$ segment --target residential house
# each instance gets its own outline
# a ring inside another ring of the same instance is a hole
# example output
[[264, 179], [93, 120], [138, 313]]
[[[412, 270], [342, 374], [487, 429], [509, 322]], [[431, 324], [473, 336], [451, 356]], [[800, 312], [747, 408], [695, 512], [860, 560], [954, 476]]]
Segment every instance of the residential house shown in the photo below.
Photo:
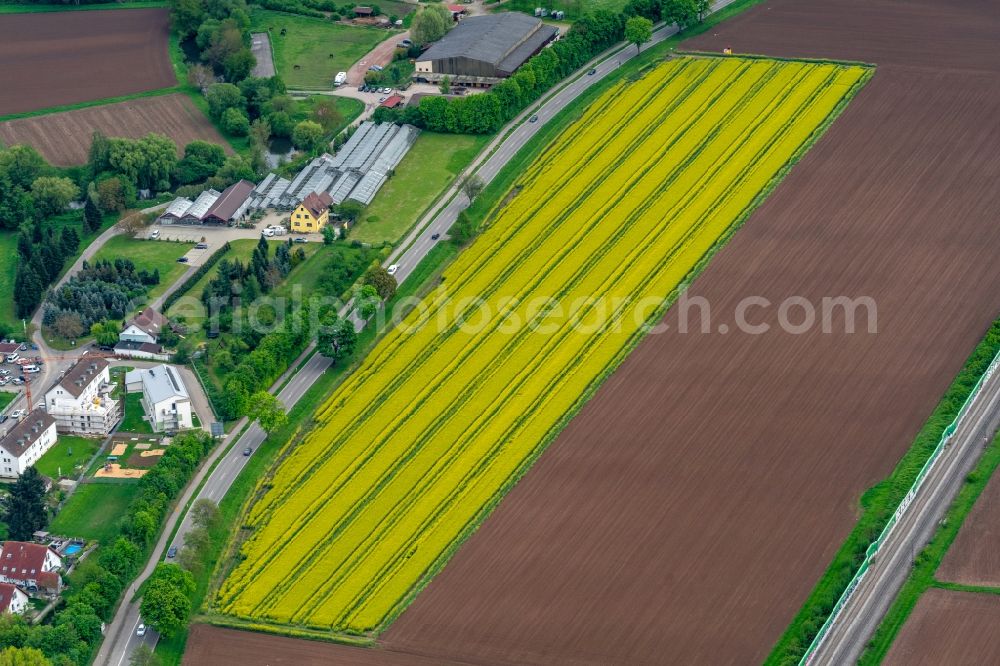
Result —
[[228, 225], [241, 219], [248, 209], [255, 184], [245, 180], [241, 180], [226, 189], [222, 193], [202, 218], [202, 222], [221, 225]]
[[7, 583], [0, 583], [0, 613], [21, 614], [26, 610], [29, 604], [29, 597], [22, 591], [14, 585]]
[[152, 360], [165, 361], [169, 360], [170, 355], [161, 345], [147, 342], [125, 341], [119, 341], [114, 348], [115, 355], [120, 357], [147, 360]]
[[317, 193], [313, 192], [304, 198], [302, 202], [295, 208], [290, 217], [292, 231], [301, 233], [318, 232], [329, 220], [329, 207], [332, 203], [332, 197], [326, 192]]
[[190, 429], [193, 425], [191, 400], [185, 384], [177, 369], [168, 365], [162, 364], [151, 368], [134, 370], [126, 373], [125, 383], [127, 392], [141, 392], [143, 407], [149, 419], [151, 427], [155, 431]]
[[156, 344], [163, 329], [169, 325], [168, 319], [151, 307], [146, 307], [143, 311], [127, 324], [118, 337], [120, 341]]
[[57, 593], [61, 590], [62, 582], [58, 572], [62, 567], [62, 558], [48, 546], [29, 542], [5, 541], [0, 546], [0, 583], [14, 584], [30, 592], [38, 591]]
[[55, 444], [57, 439], [56, 423], [54, 418], [41, 409], [35, 409], [0, 437], [0, 478], [17, 478]]
[[111, 433], [120, 419], [121, 411], [118, 401], [109, 397], [112, 389], [108, 361], [102, 358], [83, 356], [45, 395], [46, 412], [55, 419], [57, 431], [93, 436], [105, 436]]

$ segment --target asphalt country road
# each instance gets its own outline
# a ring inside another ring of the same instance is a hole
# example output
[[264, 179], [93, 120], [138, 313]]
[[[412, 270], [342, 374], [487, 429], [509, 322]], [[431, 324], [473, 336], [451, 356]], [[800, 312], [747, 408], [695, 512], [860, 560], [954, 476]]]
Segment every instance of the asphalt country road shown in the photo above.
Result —
[[827, 636], [807, 663], [824, 666], [856, 663], [868, 642], [881, 622], [909, 575], [915, 558], [932, 538], [940, 522], [962, 486], [965, 478], [978, 461], [986, 445], [991, 441], [1000, 425], [1000, 371], [994, 371], [985, 383], [927, 478], [875, 557], [871, 566], [829, 629]]
[[[466, 172], [474, 172], [487, 184], [545, 124], [586, 90], [639, 53], [630, 45], [621, 44], [604, 52], [582, 68], [559, 87], [515, 118], [484, 150]], [[148, 563], [132, 587], [137, 588], [149, 575], [166, 552], [168, 539], [194, 489], [198, 487], [207, 470], [213, 469], [196, 497], [218, 502], [225, 496], [247, 460], [243, 453], [247, 447], [254, 452], [266, 436], [258, 426], [252, 425], [233, 445], [221, 445], [210, 457], [177, 503], [178, 507], [168, 521]], [[385, 262], [386, 266], [395, 265], [397, 282], [402, 283], [441, 239], [470, 202], [461, 190], [459, 178]], [[101, 665], [124, 666], [136, 648], [143, 643], [153, 648], [158, 640], [156, 632], [148, 629], [144, 637], [135, 636], [140, 620], [139, 601], [129, 597], [119, 606], [95, 661]], [[289, 410], [330, 365], [330, 360], [315, 353], [277, 395]], [[185, 514], [171, 544], [180, 549], [192, 524]], [[647, 46], [662, 42], [677, 33], [676, 27], [660, 26]], [[722, 0], [713, 4], [713, 11], [718, 11], [736, 0]], [[213, 470], [214, 460], [221, 455], [222, 459]], [[537, 115], [537, 122], [527, 122], [532, 115]], [[240, 432], [242, 420], [232, 432]], [[363, 324], [355, 319], [356, 329]], [[311, 346], [302, 356], [313, 352]], [[298, 367], [302, 357], [291, 366]], [[596, 70], [593, 75], [587, 73], [591, 68]]]

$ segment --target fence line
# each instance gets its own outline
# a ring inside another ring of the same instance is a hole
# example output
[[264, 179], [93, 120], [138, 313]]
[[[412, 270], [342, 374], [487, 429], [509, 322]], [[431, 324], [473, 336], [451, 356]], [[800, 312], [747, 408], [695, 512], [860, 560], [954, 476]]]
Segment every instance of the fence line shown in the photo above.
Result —
[[863, 561], [799, 662], [799, 666], [804, 666], [809, 663], [826, 637], [831, 627], [869, 569], [874, 557], [885, 542], [893, 529], [905, 513], [928, 475], [946, 447], [947, 443], [957, 430], [960, 422], [966, 415], [983, 386], [1000, 364], [1000, 352], [998, 352], [979, 379], [953, 420], [945, 429], [938, 443], [916, 477], [913, 483], [879, 536], [868, 548]]

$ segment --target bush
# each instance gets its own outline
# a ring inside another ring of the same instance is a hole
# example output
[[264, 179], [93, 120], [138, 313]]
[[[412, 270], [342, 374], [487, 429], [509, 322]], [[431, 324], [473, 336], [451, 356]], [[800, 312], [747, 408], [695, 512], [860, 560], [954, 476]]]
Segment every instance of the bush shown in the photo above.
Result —
[[237, 108], [227, 108], [222, 115], [221, 122], [222, 129], [226, 132], [234, 136], [247, 136], [249, 132], [250, 124], [248, 117], [243, 111]]

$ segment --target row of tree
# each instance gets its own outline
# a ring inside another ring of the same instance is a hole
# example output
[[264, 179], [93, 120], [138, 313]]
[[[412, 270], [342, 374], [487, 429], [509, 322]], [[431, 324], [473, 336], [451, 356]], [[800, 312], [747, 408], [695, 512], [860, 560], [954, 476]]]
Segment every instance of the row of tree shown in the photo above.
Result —
[[53, 224], [39, 221], [23, 225], [18, 236], [17, 249], [17, 264], [13, 294], [16, 316], [25, 319], [30, 318], [41, 302], [46, 290], [58, 277], [68, 257], [74, 257], [80, 244], [80, 237], [73, 225], [65, 225], [56, 233]]
[[[120, 522], [120, 533], [111, 543], [83, 562], [74, 575], [64, 603], [57, 608], [50, 622], [38, 625], [29, 624], [22, 616], [5, 614], [0, 620], [0, 649], [38, 650], [55, 666], [65, 666], [90, 663], [95, 650], [103, 638], [102, 626], [111, 622], [118, 601], [144, 563], [148, 552], [173, 502], [213, 445], [211, 437], [201, 431], [177, 436], [157, 465], [138, 481], [136, 495]], [[144, 616], [153, 626], [167, 634], [182, 622], [186, 622], [191, 607], [189, 602], [150, 610], [154, 622], [143, 607]], [[177, 579], [183, 588], [185, 579]]]
[[71, 179], [60, 175], [58, 170], [50, 166], [34, 148], [24, 145], [15, 145], [5, 149], [0, 145], [0, 229], [17, 229], [22, 223], [37, 220], [62, 212], [68, 204], [78, 198], [80, 191], [78, 184]]

